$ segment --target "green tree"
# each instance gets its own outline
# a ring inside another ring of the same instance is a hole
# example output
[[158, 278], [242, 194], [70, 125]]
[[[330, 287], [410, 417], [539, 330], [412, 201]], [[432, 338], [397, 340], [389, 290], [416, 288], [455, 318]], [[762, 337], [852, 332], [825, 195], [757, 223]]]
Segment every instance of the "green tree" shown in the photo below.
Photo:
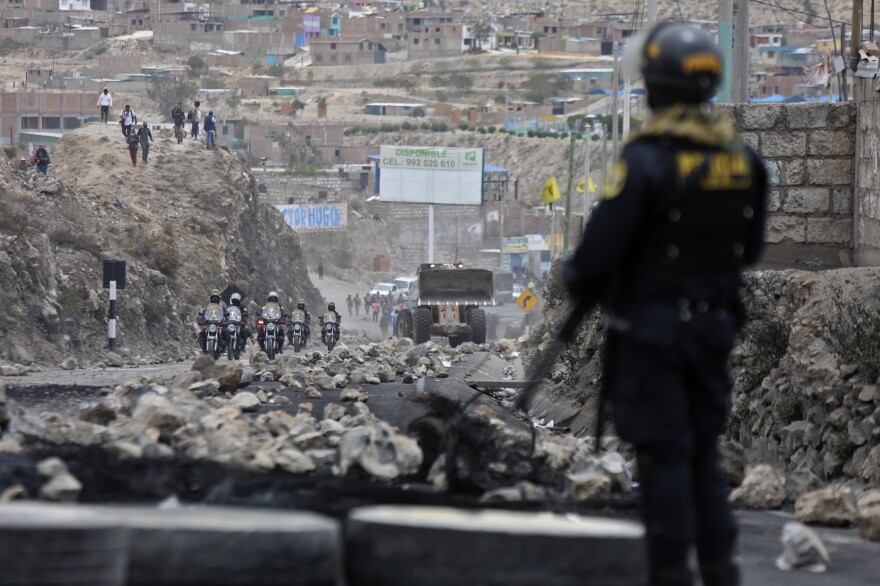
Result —
[[425, 109], [422, 107], [416, 107], [411, 111], [410, 116], [414, 118], [422, 118], [426, 116]]
[[207, 73], [208, 69], [208, 65], [202, 57], [198, 55], [191, 55], [188, 60], [188, 65], [191, 72], [195, 77], [200, 77]]
[[482, 22], [478, 22], [471, 27], [473, 42], [470, 49], [470, 52], [475, 53], [481, 52], [488, 45], [491, 34], [491, 27], [487, 24]]
[[152, 84], [148, 87], [147, 92], [148, 97], [156, 103], [160, 111], [165, 115], [170, 117], [171, 110], [178, 101], [182, 101], [194, 98], [197, 88], [195, 83], [181, 80], [163, 79], [155, 79]]

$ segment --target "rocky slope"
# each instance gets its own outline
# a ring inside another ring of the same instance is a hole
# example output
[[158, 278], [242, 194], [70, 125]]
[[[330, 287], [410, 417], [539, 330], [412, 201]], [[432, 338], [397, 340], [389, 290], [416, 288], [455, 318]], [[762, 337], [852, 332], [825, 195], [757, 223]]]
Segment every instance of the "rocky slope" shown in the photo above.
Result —
[[[738, 484], [746, 468], [759, 463], [769, 462], [809, 483], [839, 479], [870, 484], [880, 482], [880, 392], [878, 386], [880, 319], [876, 296], [880, 273], [879, 269], [844, 269], [817, 273], [798, 271], [764, 271], [750, 274], [747, 279], [747, 302], [750, 320], [731, 359], [736, 382], [732, 393], [732, 415], [725, 442], [731, 481]], [[543, 392], [556, 400], [567, 402], [592, 414], [601, 379], [601, 319], [597, 312], [581, 327], [577, 343], [562, 353]], [[568, 302], [556, 272], [544, 292], [546, 321], [536, 328], [524, 357], [533, 358], [546, 346], [562, 319]]]
[[133, 167], [117, 127], [94, 124], [70, 133], [53, 148], [49, 179], [35, 177], [30, 169], [18, 170], [15, 163], [19, 155], [10, 151], [0, 165], [0, 320], [4, 334], [0, 359], [26, 363], [30, 361], [53, 364], [69, 354], [87, 359], [99, 357], [106, 345], [107, 292], [101, 288], [102, 259], [116, 259], [128, 261], [128, 288], [119, 295], [118, 345], [124, 357], [165, 358], [187, 355], [196, 345], [194, 318], [211, 288], [223, 289], [232, 282], [242, 289], [248, 300], [261, 299], [270, 288], [279, 290], [285, 303], [302, 296], [313, 305], [322, 300], [309, 279], [297, 235], [283, 223], [280, 214], [259, 200], [254, 179], [236, 157], [222, 150], [207, 151], [192, 140], [178, 146], [168, 131], [156, 132], [149, 165]]

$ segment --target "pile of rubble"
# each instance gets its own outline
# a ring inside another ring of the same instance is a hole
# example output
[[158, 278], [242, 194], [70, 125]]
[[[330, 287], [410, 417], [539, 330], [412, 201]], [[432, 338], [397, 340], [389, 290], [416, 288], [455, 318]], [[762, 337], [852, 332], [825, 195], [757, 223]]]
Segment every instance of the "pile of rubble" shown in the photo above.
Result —
[[739, 508], [759, 510], [779, 509], [787, 502], [793, 502], [796, 518], [803, 523], [838, 527], [857, 525], [863, 538], [874, 541], [880, 541], [880, 489], [866, 490], [855, 490], [843, 484], [819, 488], [819, 480], [806, 474], [786, 476], [769, 465], [757, 465], [750, 471], [738, 488], [731, 493], [731, 501]]
[[[170, 382], [148, 380], [120, 385], [84, 408], [76, 419], [56, 413], [34, 414], [14, 404], [3, 404], [0, 417], [5, 433], [0, 440], [0, 454], [52, 454], [52, 446], [98, 449], [120, 460], [211, 462], [237, 470], [350, 477], [382, 483], [429, 482], [438, 491], [465, 491], [489, 501], [555, 500], [560, 501], [594, 499], [632, 491], [631, 464], [617, 451], [595, 454], [592, 441], [557, 435], [515, 419], [505, 408], [460, 384], [477, 400], [464, 405], [457, 400], [419, 392], [423, 415], [405, 433], [375, 415], [368, 406], [369, 386], [391, 381], [406, 382], [447, 377], [451, 367], [482, 347], [464, 344], [455, 349], [431, 343], [415, 346], [409, 339], [348, 347], [341, 343], [331, 352], [310, 352], [288, 355], [269, 361], [263, 353], [253, 355], [249, 364], [215, 364], [208, 356], [196, 360], [191, 369]], [[28, 496], [71, 501], [78, 491], [77, 481], [58, 460], [40, 466], [48, 487]], [[319, 413], [309, 400], [330, 399]], [[11, 494], [24, 497], [20, 488]], [[613, 441], [603, 447], [617, 447]]]
[[[876, 485], [880, 480], [880, 387], [875, 373], [841, 355], [834, 346], [848, 348], [853, 355], [863, 354], [870, 364], [873, 345], [880, 335], [880, 311], [873, 306], [880, 274], [876, 268], [834, 270], [817, 273], [801, 271], [763, 271], [747, 276], [747, 308], [750, 319], [732, 356], [733, 373], [736, 379], [732, 397], [733, 410], [724, 447], [731, 484], [739, 485], [747, 467], [768, 461], [794, 477], [810, 474], [825, 482], [839, 479]], [[597, 311], [586, 320], [578, 332], [577, 342], [562, 352], [541, 392], [556, 401], [589, 409], [594, 405], [601, 382], [602, 317]], [[545, 350], [560, 324], [569, 301], [555, 266], [543, 295], [545, 320], [538, 328], [523, 352], [526, 366]], [[829, 334], [828, 324], [841, 324], [837, 330]], [[878, 331], [868, 330], [871, 323]]]

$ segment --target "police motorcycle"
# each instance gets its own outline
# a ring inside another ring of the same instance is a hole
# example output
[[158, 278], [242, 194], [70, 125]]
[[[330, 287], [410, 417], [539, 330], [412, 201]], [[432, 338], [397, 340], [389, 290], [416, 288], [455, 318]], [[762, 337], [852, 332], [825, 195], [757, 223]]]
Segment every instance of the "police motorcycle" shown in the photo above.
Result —
[[227, 314], [225, 323], [225, 327], [227, 338], [227, 358], [230, 360], [239, 360], [244, 346], [241, 336], [241, 330], [243, 319], [241, 308], [235, 305], [231, 305], [226, 308]]
[[210, 303], [205, 307], [201, 324], [206, 333], [206, 353], [216, 360], [220, 357], [222, 350], [222, 330], [221, 330], [225, 315], [224, 306], [218, 303]]
[[325, 312], [321, 318], [321, 322], [322, 342], [326, 344], [328, 351], [332, 351], [338, 340], [338, 337], [336, 325], [336, 314], [333, 312]]
[[305, 311], [300, 309], [296, 309], [289, 315], [291, 341], [295, 352], [299, 352], [305, 345], [306, 337], [306, 324], [305, 326], [306, 315]]
[[271, 360], [279, 353], [283, 343], [283, 332], [282, 328], [285, 324], [281, 308], [277, 303], [269, 303], [262, 308], [261, 314], [258, 320], [258, 330], [264, 330], [265, 334], [264, 341], [266, 356]]

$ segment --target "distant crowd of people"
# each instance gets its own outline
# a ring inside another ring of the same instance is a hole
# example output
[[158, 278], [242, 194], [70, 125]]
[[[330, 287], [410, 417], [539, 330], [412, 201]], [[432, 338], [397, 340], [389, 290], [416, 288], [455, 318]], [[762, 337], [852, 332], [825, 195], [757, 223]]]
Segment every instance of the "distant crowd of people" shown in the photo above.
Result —
[[402, 293], [395, 296], [389, 295], [382, 295], [366, 293], [362, 298], [359, 294], [349, 295], [345, 298], [349, 315], [358, 317], [362, 308], [366, 316], [371, 316], [373, 322], [378, 324], [383, 336], [387, 338], [389, 327], [393, 333], [396, 326], [396, 317], [404, 306], [405, 299]]
[[[190, 132], [191, 138], [198, 140], [201, 121], [206, 137], [206, 149], [211, 150], [215, 147], [216, 127], [217, 120], [213, 111], [209, 111], [202, 122], [202, 115], [200, 109], [201, 101], [195, 101], [193, 107], [185, 114], [180, 100], [172, 110], [170, 117], [174, 125], [174, 130], [178, 143], [182, 142], [185, 134], [183, 128], [188, 120], [191, 126]], [[135, 126], [138, 122], [136, 114], [127, 103], [119, 114], [119, 122], [123, 136], [126, 141], [133, 166], [137, 166], [137, 153], [141, 151], [141, 159], [144, 164], [148, 163], [150, 144], [154, 141], [151, 130], [147, 122], [143, 121], [135, 131]], [[113, 99], [108, 89], [104, 88], [99, 95], [97, 104], [100, 109], [102, 122], [107, 123], [109, 119], [109, 111], [113, 104]]]

